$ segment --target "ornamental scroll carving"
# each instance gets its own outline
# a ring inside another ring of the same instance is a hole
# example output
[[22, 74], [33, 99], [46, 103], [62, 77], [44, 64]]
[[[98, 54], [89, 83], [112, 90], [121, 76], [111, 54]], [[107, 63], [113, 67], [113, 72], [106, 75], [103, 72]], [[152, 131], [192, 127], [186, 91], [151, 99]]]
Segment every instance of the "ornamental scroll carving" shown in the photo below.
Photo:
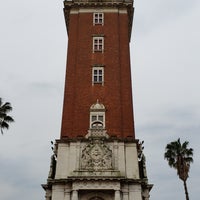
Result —
[[81, 169], [86, 170], [91, 170], [95, 171], [102, 170], [107, 170], [112, 169], [112, 152], [106, 144], [102, 141], [98, 139], [94, 140], [91, 140], [90, 143], [85, 146], [82, 151], [81, 162]]

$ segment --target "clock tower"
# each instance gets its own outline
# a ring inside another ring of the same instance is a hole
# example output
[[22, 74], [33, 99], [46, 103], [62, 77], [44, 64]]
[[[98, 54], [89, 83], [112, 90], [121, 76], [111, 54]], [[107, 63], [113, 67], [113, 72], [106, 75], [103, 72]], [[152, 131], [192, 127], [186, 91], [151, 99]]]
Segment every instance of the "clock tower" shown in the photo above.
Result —
[[60, 137], [55, 143], [47, 183], [42, 185], [46, 193], [46, 200], [149, 200], [149, 192], [153, 186], [148, 183], [146, 172], [145, 159], [142, 149], [142, 144], [135, 138], [131, 83], [130, 52], [129, 44], [131, 36], [133, 13], [134, 13], [133, 0], [78, 0], [68, 1], [64, 0], [64, 13], [68, 36], [68, 44], [64, 98], [61, 132]]

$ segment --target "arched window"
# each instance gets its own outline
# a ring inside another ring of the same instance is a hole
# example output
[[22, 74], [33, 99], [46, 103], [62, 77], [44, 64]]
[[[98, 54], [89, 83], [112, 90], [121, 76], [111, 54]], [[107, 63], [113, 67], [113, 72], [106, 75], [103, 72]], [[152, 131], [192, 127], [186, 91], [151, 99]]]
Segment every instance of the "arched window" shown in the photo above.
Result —
[[105, 200], [103, 198], [96, 196], [89, 199], [90, 200]]
[[98, 102], [98, 99], [97, 102], [90, 107], [90, 128], [93, 129], [104, 129], [105, 127], [105, 106], [102, 104]]

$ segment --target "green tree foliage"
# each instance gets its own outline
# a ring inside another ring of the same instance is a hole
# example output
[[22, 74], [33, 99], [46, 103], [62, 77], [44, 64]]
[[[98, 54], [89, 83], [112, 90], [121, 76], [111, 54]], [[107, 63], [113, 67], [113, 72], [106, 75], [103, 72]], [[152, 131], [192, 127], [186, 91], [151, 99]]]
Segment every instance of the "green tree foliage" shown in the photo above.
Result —
[[193, 150], [192, 148], [188, 148], [189, 143], [190, 142], [186, 141], [183, 143], [180, 142], [180, 138], [176, 141], [174, 141], [166, 145], [164, 157], [168, 162], [169, 166], [177, 170], [177, 174], [184, 184], [185, 193], [186, 197], [186, 200], [189, 200], [189, 197], [187, 188], [186, 181], [189, 175], [190, 164], [193, 162]]
[[11, 110], [12, 112], [12, 107], [10, 103], [9, 102], [3, 103], [2, 98], [0, 98], [0, 124], [1, 134], [3, 134], [3, 129], [7, 129], [9, 128], [9, 124], [12, 122], [14, 122], [14, 119], [10, 116], [8, 114]]

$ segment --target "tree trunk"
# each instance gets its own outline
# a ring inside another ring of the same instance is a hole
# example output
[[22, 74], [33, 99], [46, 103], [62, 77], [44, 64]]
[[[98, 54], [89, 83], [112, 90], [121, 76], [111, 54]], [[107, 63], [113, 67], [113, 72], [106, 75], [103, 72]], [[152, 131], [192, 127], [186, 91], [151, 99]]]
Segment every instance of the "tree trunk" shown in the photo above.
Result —
[[189, 196], [187, 188], [186, 180], [182, 181], [184, 182], [184, 187], [186, 198], [186, 200], [189, 200]]

